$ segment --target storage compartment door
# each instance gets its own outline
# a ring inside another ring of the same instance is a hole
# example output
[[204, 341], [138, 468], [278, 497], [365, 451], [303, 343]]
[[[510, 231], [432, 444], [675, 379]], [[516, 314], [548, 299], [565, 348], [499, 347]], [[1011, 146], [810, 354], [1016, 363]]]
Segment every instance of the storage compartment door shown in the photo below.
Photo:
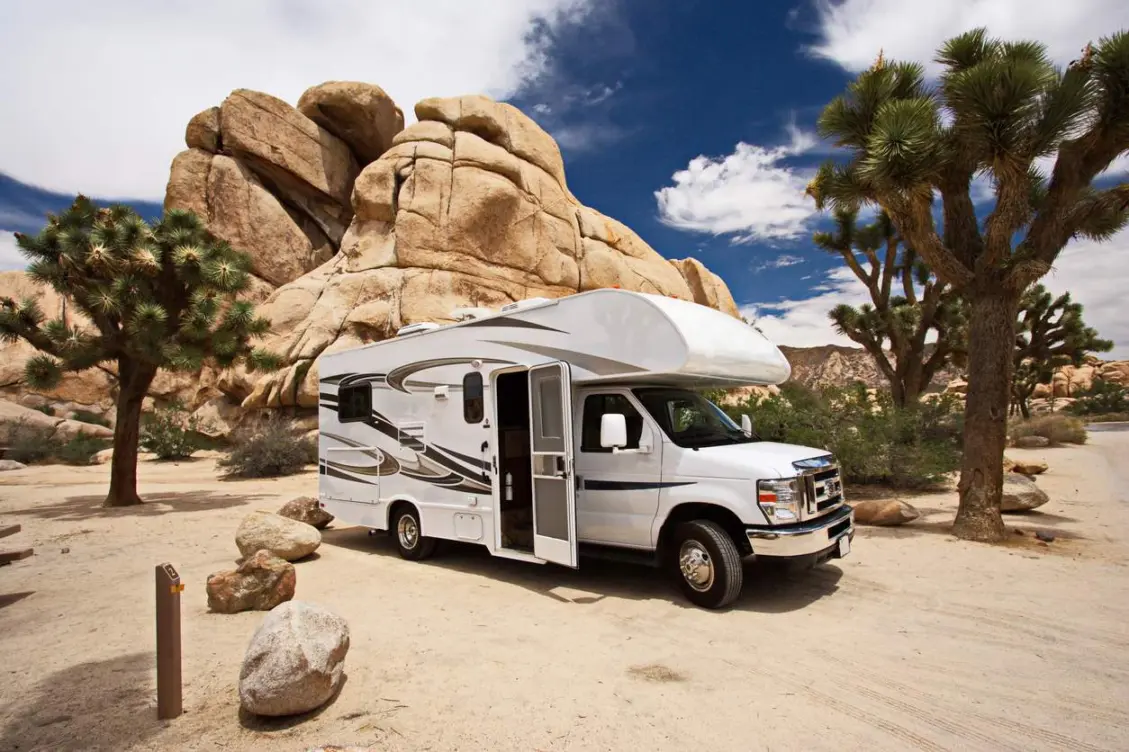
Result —
[[573, 458], [571, 384], [569, 365], [561, 361], [531, 368], [529, 372], [531, 431], [530, 435], [533, 491], [534, 554], [540, 559], [577, 568], [576, 509]]

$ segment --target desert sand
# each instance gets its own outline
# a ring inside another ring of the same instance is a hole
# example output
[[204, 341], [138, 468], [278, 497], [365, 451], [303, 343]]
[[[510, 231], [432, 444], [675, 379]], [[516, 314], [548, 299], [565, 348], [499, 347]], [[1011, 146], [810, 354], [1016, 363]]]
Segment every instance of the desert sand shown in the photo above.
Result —
[[[1051, 470], [1037, 479], [1052, 501], [1033, 514], [1008, 516], [1009, 526], [1029, 531], [1001, 547], [961, 542], [946, 533], [957, 500], [953, 491], [911, 499], [926, 514], [902, 529], [859, 528], [851, 557], [792, 577], [752, 565], [742, 598], [731, 611], [709, 612], [690, 607], [658, 571], [585, 561], [578, 571], [493, 559], [481, 548], [450, 546], [426, 564], [402, 561], [389, 540], [334, 522], [315, 558], [297, 563], [297, 598], [325, 605], [348, 619], [353, 643], [346, 659], [347, 681], [336, 699], [310, 718], [269, 722], [241, 717], [236, 690], [241, 658], [263, 613], [209, 614], [204, 593], [206, 575], [234, 565], [234, 532], [242, 516], [255, 508], [275, 509], [295, 495], [317, 494], [315, 473], [274, 481], [221, 482], [212, 460], [141, 466], [144, 507], [101, 510], [108, 468], [39, 467], [0, 475], [0, 523], [24, 526], [3, 548], [34, 546], [35, 556], [0, 570], [0, 750], [248, 749], [301, 750], [328, 743], [394, 750], [581, 750], [701, 748], [715, 750], [1125, 750], [1129, 712], [1129, 433], [1101, 432], [1087, 446], [1008, 453], [1049, 461]], [[168, 722], [155, 719], [154, 565], [173, 562], [186, 584], [182, 603], [185, 715]], [[1054, 531], [1056, 541], [1041, 544], [1029, 532]]]

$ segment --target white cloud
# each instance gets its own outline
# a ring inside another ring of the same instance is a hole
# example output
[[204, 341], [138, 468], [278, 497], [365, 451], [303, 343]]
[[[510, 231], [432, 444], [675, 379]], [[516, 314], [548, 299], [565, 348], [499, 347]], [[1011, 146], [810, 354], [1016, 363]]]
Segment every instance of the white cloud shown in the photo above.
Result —
[[369, 0], [336, 0], [330, 8], [315, 0], [243, 1], [199, 0], [189, 3], [155, 3], [138, 0], [6, 2], [0, 36], [7, 71], [0, 78], [0, 99], [6, 106], [0, 122], [0, 169], [23, 181], [60, 191], [81, 191], [105, 197], [162, 198], [171, 159], [183, 147], [184, 129], [192, 114], [221, 102], [235, 88], [255, 88], [294, 103], [307, 87], [329, 80], [359, 80], [380, 84], [401, 107], [410, 123], [414, 104], [424, 97], [482, 93], [499, 98], [510, 96], [547, 69], [546, 34], [532, 33], [539, 22], [550, 31], [562, 23], [578, 23], [592, 6], [591, 0], [436, 0], [425, 3], [373, 2]]
[[756, 320], [756, 325], [774, 344], [798, 347], [806, 347], [830, 344], [858, 346], [847, 337], [836, 332], [828, 316], [829, 312], [836, 306], [842, 304], [857, 306], [871, 301], [865, 285], [845, 266], [836, 268], [827, 273], [824, 283], [813, 287], [814, 296], [800, 300], [786, 300], [777, 302], [751, 303], [741, 308], [741, 315]]
[[799, 256], [788, 254], [782, 254], [770, 260], [754, 264], [752, 267], [752, 272], [757, 273], [765, 269], [777, 269], [790, 267], [804, 262], [803, 258]]
[[1073, 299], [1084, 306], [1083, 317], [1087, 324], [1096, 329], [1101, 337], [1114, 341], [1116, 347], [1112, 353], [1098, 355], [1106, 359], [1129, 359], [1129, 321], [1124, 304], [1126, 287], [1129, 282], [1129, 229], [1122, 231], [1109, 241], [1102, 243], [1087, 240], [1074, 242], [1066, 247], [1060, 255], [1052, 271], [1040, 281], [1052, 292], [1058, 294], [1069, 291]]
[[0, 231], [0, 271], [19, 270], [26, 267], [27, 261], [20, 252], [17, 246], [14, 233], [6, 231]]
[[721, 235], [733, 235], [736, 244], [760, 240], [791, 239], [803, 235], [817, 212], [813, 201], [803, 194], [813, 172], [783, 165], [784, 160], [809, 152], [817, 143], [813, 135], [793, 126], [789, 128], [790, 144], [771, 148], [740, 142], [731, 155], [720, 158], [699, 156], [690, 161], [686, 169], [675, 172], [672, 177], [673, 184], [655, 192], [661, 222], [675, 228]]
[[811, 47], [811, 53], [832, 61], [849, 71], [856, 72], [869, 68], [881, 49], [887, 59], [913, 60], [925, 64], [929, 73], [936, 74], [940, 69], [932, 60], [938, 47], [947, 39], [976, 27], [985, 26], [993, 36], [1009, 40], [1034, 39], [1043, 42], [1056, 63], [1065, 64], [1077, 58], [1087, 42], [1095, 42], [1118, 29], [1129, 27], [1129, 3], [1119, 0], [951, 0], [945, 2], [908, 2], [904, 0], [817, 0], [819, 41]]

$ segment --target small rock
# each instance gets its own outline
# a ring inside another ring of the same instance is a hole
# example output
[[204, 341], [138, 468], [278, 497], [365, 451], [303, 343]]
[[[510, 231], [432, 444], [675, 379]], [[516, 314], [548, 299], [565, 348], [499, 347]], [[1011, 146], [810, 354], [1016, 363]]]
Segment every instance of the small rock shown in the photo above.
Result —
[[1038, 540], [1049, 543], [1055, 541], [1055, 536], [1049, 533], [1042, 531], [1036, 531], [1035, 536]]
[[1027, 511], [1041, 506], [1049, 501], [1049, 496], [1031, 480], [1017, 473], [1005, 473], [1003, 477], [1003, 492], [1001, 504], [1001, 511], [1006, 512]]
[[899, 499], [883, 500], [863, 501], [850, 503], [854, 510], [855, 522], [862, 525], [881, 526], [889, 526], [900, 525], [918, 518], [920, 514], [913, 506]]
[[320, 507], [318, 498], [305, 496], [296, 498], [286, 503], [279, 511], [279, 515], [310, 525], [320, 530], [325, 528], [335, 517]]
[[268, 611], [281, 603], [291, 600], [295, 594], [296, 576], [294, 565], [265, 550], [259, 550], [243, 561], [236, 570], [209, 575], [206, 584], [206, 589], [209, 609], [214, 612], [228, 614], [251, 610]]
[[311, 554], [320, 546], [321, 536], [317, 529], [308, 524], [263, 510], [258, 510], [246, 516], [236, 531], [236, 543], [242, 556], [246, 558], [258, 551], [264, 549], [287, 561], [295, 561]]
[[68, 546], [67, 548], [62, 548], [61, 550], [61, 554], [70, 554], [70, 550]]
[[344, 677], [344, 660], [350, 645], [349, 627], [343, 618], [320, 606], [302, 601], [289, 601], [271, 610], [264, 619], [252, 638], [242, 664], [239, 682], [240, 703], [244, 710], [261, 716], [286, 716], [309, 712], [326, 703], [340, 687]]
[[13, 460], [0, 460], [0, 472], [26, 469], [27, 465]]
[[1048, 465], [1046, 462], [1034, 461], [1025, 461], [1021, 460], [1014, 463], [1010, 471], [1024, 475], [1031, 476], [1045, 473], [1048, 469]]
[[1050, 440], [1046, 437], [1034, 435], [1018, 437], [1013, 444], [1018, 448], [1043, 448], [1050, 446]]
[[1016, 528], [1017, 529], [1013, 529], [1013, 533], [1019, 536], [1024, 536], [1025, 534], [1023, 530]]
[[[112, 461], [113, 451], [113, 447], [98, 451], [93, 457], [92, 464], [107, 464]], [[138, 462], [147, 461], [156, 461], [157, 457], [155, 453], [145, 452], [138, 452]]]

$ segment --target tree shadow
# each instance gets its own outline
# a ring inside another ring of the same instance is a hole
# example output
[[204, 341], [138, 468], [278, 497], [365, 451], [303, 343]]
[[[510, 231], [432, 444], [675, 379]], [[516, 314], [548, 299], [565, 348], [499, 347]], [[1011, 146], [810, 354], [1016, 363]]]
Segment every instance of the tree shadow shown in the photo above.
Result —
[[172, 513], [197, 512], [228, 508], [248, 504], [260, 498], [267, 498], [271, 494], [218, 494], [206, 491], [143, 493], [143, 504], [134, 506], [106, 508], [102, 506], [105, 495], [72, 496], [59, 503], [14, 510], [12, 514], [23, 514], [48, 520], [77, 521], [115, 516], [157, 516]]
[[0, 609], [2, 609], [12, 605], [34, 594], [35, 591], [24, 591], [20, 592], [5, 594], [0, 594]]
[[269, 738], [271, 732], [285, 731], [317, 718], [331, 708], [339, 697], [348, 681], [348, 674], [342, 674], [342, 680], [335, 691], [326, 702], [313, 710], [300, 714], [288, 716], [272, 717], [256, 715], [240, 707], [238, 714], [240, 725], [246, 730], [260, 733]]
[[0, 750], [51, 749], [83, 751], [93, 749], [127, 749], [142, 743], [161, 731], [162, 725], [155, 715], [155, 692], [151, 678], [154, 659], [152, 653], [133, 653], [105, 660], [79, 663], [45, 677], [32, 691], [19, 693], [17, 701], [7, 708], [7, 717], [0, 731]]
[[[680, 592], [671, 574], [653, 567], [582, 557], [580, 568], [575, 570], [549, 564], [542, 565], [496, 557], [480, 545], [443, 541], [435, 555], [426, 564], [482, 578], [504, 581], [555, 601], [587, 606], [611, 598], [634, 600], [665, 600], [681, 608], [698, 609]], [[763, 613], [780, 613], [801, 609], [837, 590], [842, 571], [833, 565], [801, 571], [784, 571], [781, 567], [757, 561], [745, 561], [743, 594], [728, 608]], [[382, 533], [372, 536], [362, 527], [336, 527], [322, 531], [323, 543], [377, 556], [399, 558], [394, 542]]]

